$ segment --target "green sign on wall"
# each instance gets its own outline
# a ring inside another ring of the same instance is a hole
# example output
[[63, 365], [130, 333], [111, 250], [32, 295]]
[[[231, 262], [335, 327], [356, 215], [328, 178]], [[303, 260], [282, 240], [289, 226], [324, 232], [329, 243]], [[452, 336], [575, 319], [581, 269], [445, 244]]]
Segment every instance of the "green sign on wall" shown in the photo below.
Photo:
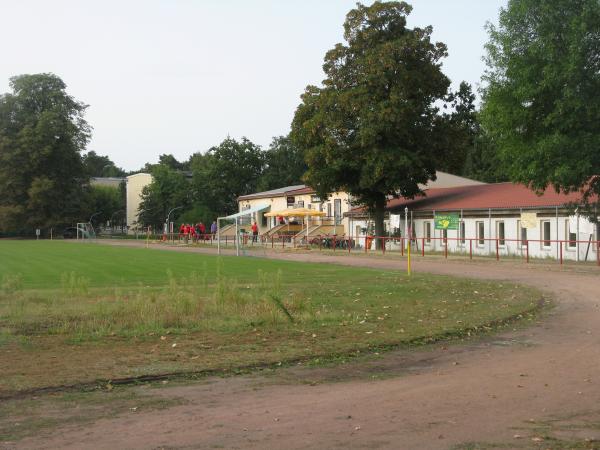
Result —
[[435, 229], [440, 230], [457, 230], [459, 226], [459, 214], [436, 214], [434, 218], [435, 225]]

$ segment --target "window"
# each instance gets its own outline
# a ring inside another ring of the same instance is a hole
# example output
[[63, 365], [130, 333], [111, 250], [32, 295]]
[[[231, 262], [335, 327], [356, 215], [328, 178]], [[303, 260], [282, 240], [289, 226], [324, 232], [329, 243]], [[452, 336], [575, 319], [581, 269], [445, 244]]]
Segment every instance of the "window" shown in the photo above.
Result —
[[332, 215], [332, 208], [331, 203], [327, 203], [327, 217], [331, 217]]
[[485, 226], [483, 221], [477, 221], [476, 223], [477, 237], [478, 241], [478, 245], [481, 246], [485, 245]]
[[308, 209], [312, 209], [312, 205], [310, 202], [307, 206]]
[[496, 233], [496, 238], [497, 236], [499, 246], [505, 246], [506, 242], [505, 241], [505, 225], [504, 221], [499, 221], [497, 222]]
[[551, 222], [549, 221], [543, 221], [541, 222], [542, 228], [541, 226], [542, 232], [542, 246], [545, 248], [549, 248], [551, 245], [551, 238], [550, 234], [551, 228]]
[[297, 203], [297, 205], [299, 208], [303, 208], [304, 206], [304, 202], [303, 200], [299, 200]]
[[572, 249], [576, 248], [576, 243], [577, 237], [576, 233], [571, 232], [569, 224], [571, 222], [567, 219], [566, 221], [565, 219], [565, 240], [567, 240], [566, 247], [568, 249]]
[[527, 247], [528, 243], [527, 229], [526, 228], [522, 228], [521, 224], [521, 220], [517, 221], [517, 225], [519, 236], [520, 243], [519, 241], [519, 243], [522, 248]]
[[466, 240], [466, 225], [464, 221], [461, 221], [459, 226], [460, 230], [460, 242], [463, 246], [465, 244]]
[[340, 224], [342, 219], [341, 204], [341, 199], [334, 199], [334, 207], [335, 223], [336, 225]]
[[425, 239], [428, 244], [431, 242], [431, 222], [425, 222]]
[[266, 227], [268, 223], [268, 218], [263, 214], [260, 215], [261, 219], [261, 225], [262, 227]]

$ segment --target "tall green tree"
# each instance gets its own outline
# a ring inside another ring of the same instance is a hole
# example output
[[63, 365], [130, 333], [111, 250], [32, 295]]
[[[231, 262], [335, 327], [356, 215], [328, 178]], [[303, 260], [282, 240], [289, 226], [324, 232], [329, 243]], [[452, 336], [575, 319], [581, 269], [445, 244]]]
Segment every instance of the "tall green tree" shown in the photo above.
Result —
[[436, 164], [444, 155], [445, 132], [448, 128], [444, 116], [439, 113], [435, 102], [446, 99], [450, 82], [441, 70], [441, 60], [448, 54], [445, 44], [431, 42], [432, 28], [408, 28], [405, 20], [413, 8], [405, 2], [376, 2], [369, 6], [359, 5], [347, 14], [344, 26], [344, 38], [348, 44], [338, 44], [326, 54], [323, 68], [326, 76], [322, 87], [308, 86], [297, 109], [292, 125], [292, 136], [295, 143], [306, 150], [308, 166], [306, 180], [322, 196], [341, 190], [347, 191], [360, 203], [366, 206], [375, 219], [376, 234], [382, 236], [385, 208], [388, 197], [412, 197], [420, 193], [419, 184], [435, 178]]
[[144, 225], [150, 225], [154, 226], [155, 230], [160, 230], [165, 221], [170, 210], [174, 208], [179, 208], [170, 216], [170, 220], [175, 220], [184, 211], [190, 207], [193, 201], [194, 197], [193, 187], [184, 174], [173, 169], [166, 165], [159, 164], [154, 166], [151, 172], [153, 180], [151, 184], [143, 188], [142, 193], [142, 200], [139, 207], [140, 213], [138, 217], [139, 224]]
[[107, 156], [98, 155], [95, 151], [90, 151], [81, 157], [87, 174], [91, 177], [123, 177], [127, 174], [124, 170], [116, 166], [114, 162]]
[[11, 92], [0, 96], [0, 230], [11, 230], [58, 225], [78, 220], [83, 207], [89, 178], [84, 171], [81, 155], [91, 136], [91, 128], [83, 117], [87, 106], [66, 93], [66, 84], [55, 74], [19, 75], [10, 79]]
[[289, 136], [279, 136], [273, 138], [269, 148], [264, 154], [264, 169], [262, 174], [258, 183], [258, 190], [262, 191], [274, 189], [285, 186], [301, 184], [303, 176], [307, 169], [303, 150], [292, 142]]
[[499, 150], [500, 157], [512, 180], [542, 191], [550, 186], [559, 191], [569, 192], [583, 190], [586, 200], [593, 201], [593, 195], [600, 194], [600, 47], [600, 2], [596, 0], [509, 0], [507, 7], [500, 10], [498, 26], [488, 25], [487, 63], [488, 69], [484, 77], [486, 84], [483, 97], [482, 123]]
[[98, 224], [105, 224], [111, 221], [111, 225], [116, 224], [121, 224], [125, 216], [125, 210], [126, 206], [125, 199], [121, 187], [95, 185], [90, 187], [90, 191], [89, 198], [87, 202], [88, 208], [88, 218], [94, 214], [93, 221], [94, 226]]
[[239, 141], [228, 137], [216, 147], [212, 147], [205, 155], [197, 154], [192, 158], [191, 167], [193, 175], [193, 182], [196, 201], [206, 206], [209, 210], [221, 215], [236, 212], [238, 208], [236, 199], [240, 196], [256, 192], [259, 179], [263, 172], [264, 160], [264, 154], [259, 146], [244, 138]]

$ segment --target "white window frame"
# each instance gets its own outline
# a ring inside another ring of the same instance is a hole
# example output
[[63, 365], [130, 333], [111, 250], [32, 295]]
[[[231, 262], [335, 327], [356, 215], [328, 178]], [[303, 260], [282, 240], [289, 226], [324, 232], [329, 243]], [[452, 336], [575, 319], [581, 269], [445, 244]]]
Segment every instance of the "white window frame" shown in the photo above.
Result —
[[432, 242], [431, 235], [431, 222], [429, 221], [425, 221], [424, 224], [425, 230], [424, 228], [425, 245], [431, 245], [431, 240]]
[[[529, 238], [528, 236], [528, 232], [527, 228], [523, 228], [519, 219], [517, 222], [518, 246], [522, 249], [526, 249], [528, 245]], [[523, 238], [523, 231], [525, 234], [525, 239], [521, 239]]]
[[[499, 247], [504, 248], [506, 247], [506, 224], [504, 220], [497, 220], [496, 223], [496, 238], [498, 239], [498, 243]], [[502, 224], [502, 236], [500, 236], [500, 228]]]
[[[540, 223], [540, 238], [541, 249], [544, 250], [550, 250], [552, 246], [551, 233], [551, 221], [549, 220], [541, 220]], [[548, 239], [546, 239], [545, 232], [545, 228], [547, 223], [548, 225]]]
[[466, 224], [464, 220], [459, 221], [459, 236], [458, 245], [461, 246], [465, 246], [466, 242]]
[[[577, 234], [576, 232], [572, 233], [570, 232], [569, 219], [565, 219], [565, 250], [568, 251], [576, 251], [577, 245], [576, 240], [577, 242]], [[571, 233], [574, 237], [572, 240], [571, 237]]]
[[[485, 221], [476, 221], [476, 235], [477, 247], [485, 247]], [[480, 225], [482, 229], [480, 234]]]

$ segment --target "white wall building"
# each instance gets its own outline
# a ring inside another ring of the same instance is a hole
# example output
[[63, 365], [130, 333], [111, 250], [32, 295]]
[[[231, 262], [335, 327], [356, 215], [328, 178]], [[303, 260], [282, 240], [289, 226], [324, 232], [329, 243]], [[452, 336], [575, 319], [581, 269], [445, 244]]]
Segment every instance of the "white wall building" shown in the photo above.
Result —
[[[424, 196], [413, 199], [396, 199], [389, 201], [386, 209], [389, 214], [400, 216], [398, 229], [391, 229], [389, 219], [387, 224], [390, 235], [406, 236], [407, 230], [411, 229], [414, 240], [413, 248], [418, 251], [435, 252], [445, 252], [447, 247], [449, 253], [463, 252], [467, 254], [471, 252], [475, 255], [527, 256], [534, 258], [547, 258], [596, 261], [600, 231], [596, 225], [574, 213], [572, 205], [576, 204], [581, 196], [577, 193], [565, 195], [549, 190], [539, 196], [524, 186], [510, 183], [497, 183], [449, 188], [435, 188], [426, 190]], [[358, 244], [362, 244], [370, 228], [370, 221], [364, 210], [357, 208], [348, 213], [357, 225]], [[434, 217], [446, 214], [458, 216], [458, 230], [436, 230]]]
[[133, 232], [137, 224], [139, 210], [139, 206], [141, 202], [141, 196], [143, 188], [152, 183], [152, 175], [145, 173], [139, 173], [126, 177], [126, 214], [128, 231]]

